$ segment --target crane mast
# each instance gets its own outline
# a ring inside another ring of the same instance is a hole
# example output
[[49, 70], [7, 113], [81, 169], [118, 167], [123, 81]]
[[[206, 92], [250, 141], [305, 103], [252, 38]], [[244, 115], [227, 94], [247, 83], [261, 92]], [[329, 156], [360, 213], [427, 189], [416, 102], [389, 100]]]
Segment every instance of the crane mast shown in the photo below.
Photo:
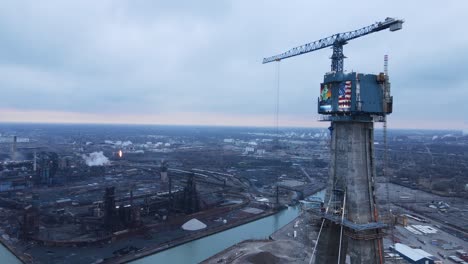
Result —
[[279, 61], [288, 58], [300, 55], [321, 49], [328, 47], [332, 47], [333, 53], [331, 57], [332, 61], [331, 68], [331, 72], [343, 72], [343, 62], [345, 57], [343, 53], [343, 46], [349, 42], [347, 41], [354, 39], [376, 32], [389, 28], [392, 31], [396, 31], [401, 29], [404, 22], [403, 20], [392, 18], [386, 18], [384, 21], [375, 23], [371, 25], [352, 31], [337, 34], [309, 43], [293, 48], [283, 53], [263, 59], [263, 64], [269, 63], [275, 61]]

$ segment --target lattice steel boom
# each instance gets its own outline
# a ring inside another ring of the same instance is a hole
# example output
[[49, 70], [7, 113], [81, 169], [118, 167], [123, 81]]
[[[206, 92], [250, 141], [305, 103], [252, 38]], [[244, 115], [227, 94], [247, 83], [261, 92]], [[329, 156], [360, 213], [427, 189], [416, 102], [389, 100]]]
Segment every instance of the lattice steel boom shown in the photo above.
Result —
[[335, 34], [326, 38], [322, 39], [300, 46], [294, 48], [281, 54], [266, 58], [263, 59], [263, 64], [284, 59], [314, 51], [328, 47], [333, 47], [333, 54], [331, 57], [332, 60], [331, 71], [338, 72], [343, 72], [343, 61], [345, 57], [343, 54], [343, 46], [350, 40], [364, 36], [368, 34], [380, 31], [389, 28], [392, 32], [402, 28], [403, 20], [392, 18], [387, 18], [382, 22], [377, 22], [369, 26], [367, 26], [357, 30]]

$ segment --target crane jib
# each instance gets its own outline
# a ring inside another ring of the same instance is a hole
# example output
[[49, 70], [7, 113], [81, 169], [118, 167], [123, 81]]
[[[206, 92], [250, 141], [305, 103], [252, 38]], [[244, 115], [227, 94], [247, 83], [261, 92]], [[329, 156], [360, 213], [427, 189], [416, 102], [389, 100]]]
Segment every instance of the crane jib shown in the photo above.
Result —
[[388, 28], [392, 31], [396, 31], [401, 29], [404, 22], [403, 20], [391, 18], [387, 18], [382, 22], [378, 22], [366, 27], [356, 30], [337, 34], [309, 43], [294, 48], [280, 54], [263, 59], [263, 64], [288, 58], [300, 55], [321, 49], [333, 46], [332, 65], [332, 71], [340, 72], [344, 71], [342, 70], [344, 55], [342, 54], [343, 46], [350, 40], [364, 36], [368, 34], [380, 31]]

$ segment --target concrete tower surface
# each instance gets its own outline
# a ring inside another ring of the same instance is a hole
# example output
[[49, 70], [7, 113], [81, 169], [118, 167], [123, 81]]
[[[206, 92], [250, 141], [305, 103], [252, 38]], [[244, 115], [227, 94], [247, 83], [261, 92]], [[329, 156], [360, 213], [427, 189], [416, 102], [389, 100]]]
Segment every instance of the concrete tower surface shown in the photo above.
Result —
[[319, 100], [319, 113], [325, 115], [324, 120], [331, 121], [331, 143], [330, 147], [331, 157], [327, 194], [325, 200], [326, 212], [323, 216], [324, 220], [324, 227], [318, 243], [316, 259], [315, 263], [344, 263], [347, 256], [353, 263], [383, 263], [382, 229], [386, 226], [379, 222], [374, 190], [376, 170], [374, 160], [374, 121], [384, 121], [385, 115], [391, 112], [392, 99], [389, 95], [389, 90], [388, 78], [382, 74], [373, 75], [333, 73], [325, 76], [325, 80], [321, 87], [321, 96]]

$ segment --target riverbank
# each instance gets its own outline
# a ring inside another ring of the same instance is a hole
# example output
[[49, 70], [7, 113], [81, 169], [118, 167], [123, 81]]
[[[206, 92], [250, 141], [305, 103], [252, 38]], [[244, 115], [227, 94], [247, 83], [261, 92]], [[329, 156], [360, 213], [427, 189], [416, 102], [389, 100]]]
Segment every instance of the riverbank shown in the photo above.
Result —
[[128, 254], [124, 256], [107, 259], [103, 263], [126, 263], [140, 259], [150, 255], [152, 255], [171, 248], [182, 245], [189, 242], [221, 232], [264, 218], [272, 215], [277, 213], [279, 211], [272, 210], [270, 211], [266, 211], [257, 215], [232, 222], [219, 226], [211, 228], [206, 229], [188, 236], [183, 237], [169, 242], [162, 243], [133, 254]]
[[174, 264], [199, 263], [213, 255], [231, 246], [246, 240], [268, 239], [270, 235], [293, 219], [298, 216], [299, 210], [297, 207], [290, 207], [277, 213], [227, 230], [189, 242], [137, 260], [132, 263], [137, 264], [169, 263]]
[[[312, 251], [318, 232], [320, 220], [320, 216], [314, 211], [302, 211], [299, 215], [277, 230], [270, 235], [268, 240], [245, 240], [215, 254], [202, 262], [204, 264], [216, 264], [229, 263], [233, 264], [252, 263], [309, 263], [310, 258]], [[323, 198], [324, 192], [322, 191], [319, 195]]]
[[[116, 241], [111, 244], [104, 244], [97, 247], [78, 247], [74, 248], [62, 247], [55, 247], [51, 249], [45, 246], [25, 247], [25, 252], [37, 256], [42, 256], [38, 259], [33, 260], [38, 263], [62, 263], [66, 264], [83, 263], [122, 263], [131, 261], [135, 263], [169, 263], [173, 264], [182, 263], [198, 263], [231, 246], [250, 239], [257, 240], [267, 239], [279, 229], [291, 222], [299, 213], [299, 207], [289, 207], [285, 210], [277, 212], [269, 210], [258, 213], [258, 209], [253, 211], [250, 207], [256, 207], [254, 204], [249, 207], [232, 211], [221, 218], [217, 215], [202, 216], [196, 215], [197, 219], [205, 223], [209, 229], [194, 232], [181, 230], [180, 225], [175, 225], [173, 230], [148, 230], [144, 235]], [[223, 219], [228, 219], [225, 225]], [[118, 254], [123, 251], [125, 255]]]
[[[302, 213], [286, 225], [279, 229], [270, 236], [268, 240], [246, 240], [224, 250], [202, 262], [204, 264], [211, 264], [230, 263], [234, 264], [249, 263], [308, 263], [313, 246], [313, 242], [312, 238], [316, 236], [316, 229], [310, 222], [310, 216], [306, 213]], [[294, 234], [296, 231], [296, 237]]]
[[10, 244], [8, 242], [4, 241], [4, 238], [0, 236], [0, 243], [5, 249], [5, 251], [2, 251], [2, 254], [0, 254], [2, 261], [6, 261], [6, 263], [26, 263], [31, 261], [24, 255], [19, 253], [18, 253], [14, 247]]

